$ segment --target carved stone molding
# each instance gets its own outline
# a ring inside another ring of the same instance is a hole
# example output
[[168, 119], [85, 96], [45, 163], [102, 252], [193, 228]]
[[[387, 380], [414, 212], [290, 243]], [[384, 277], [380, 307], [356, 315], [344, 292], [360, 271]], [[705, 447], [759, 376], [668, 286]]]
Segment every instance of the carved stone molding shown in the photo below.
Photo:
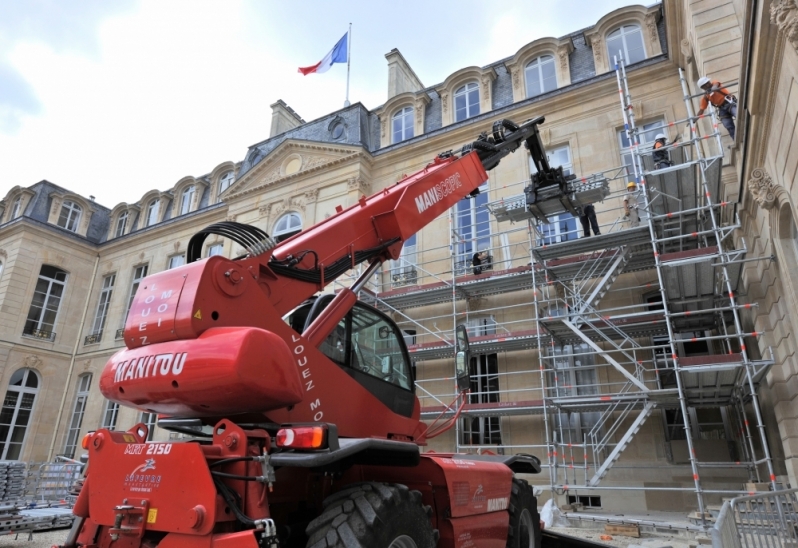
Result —
[[378, 116], [378, 119], [380, 123], [381, 129], [381, 138], [384, 140], [386, 136], [386, 127], [387, 125], [386, 120], [383, 119], [383, 116]]
[[40, 368], [43, 362], [38, 356], [33, 355], [29, 355], [24, 359], [24, 363], [25, 367], [33, 369]]
[[770, 22], [778, 26], [780, 32], [784, 33], [786, 38], [798, 52], [798, 0], [772, 0], [770, 11]]
[[178, 252], [180, 250], [180, 246], [181, 244], [179, 240], [176, 240], [173, 244], [173, 245], [175, 252]]
[[684, 56], [687, 63], [691, 63], [694, 58], [693, 52], [692, 45], [689, 39], [686, 38], [680, 41], [680, 47], [681, 51]]
[[306, 191], [304, 195], [305, 204], [306, 203], [316, 202], [318, 199], [319, 193], [319, 189], [311, 189], [313, 190]]
[[268, 216], [274, 204], [269, 204], [259, 208], [258, 212], [259, 212], [260, 216], [264, 217]]
[[652, 43], [655, 43], [659, 41], [657, 26], [657, 22], [656, 18], [657, 14], [656, 12], [651, 12], [645, 15], [645, 23], [647, 28], [649, 32]]
[[512, 80], [512, 84], [514, 89], [519, 89], [520, 87], [520, 72], [521, 72], [519, 68], [514, 68], [511, 70]]
[[448, 111], [448, 93], [443, 93], [440, 95], [443, 114], [445, 116]]
[[593, 51], [594, 58], [597, 64], [603, 63], [603, 41], [601, 36], [597, 34], [590, 35], [590, 44]]
[[7, 258], [7, 253], [5, 249], [0, 248], [0, 258], [4, 258], [3, 259]]
[[371, 195], [371, 184], [366, 182], [358, 177], [352, 177], [347, 180], [347, 191], [358, 191], [365, 195]]
[[748, 181], [748, 187], [752, 196], [756, 201], [758, 205], [764, 209], [769, 210], [773, 208], [776, 204], [776, 195], [779, 185], [775, 184], [767, 172], [761, 168], [756, 168], [751, 173], [751, 177]]
[[482, 76], [482, 87], [484, 91], [486, 101], [490, 102], [491, 98], [491, 88], [492, 80], [488, 74]]
[[563, 71], [568, 70], [569, 66], [569, 48], [566, 46], [562, 46], [556, 50], [559, 58], [560, 66]]

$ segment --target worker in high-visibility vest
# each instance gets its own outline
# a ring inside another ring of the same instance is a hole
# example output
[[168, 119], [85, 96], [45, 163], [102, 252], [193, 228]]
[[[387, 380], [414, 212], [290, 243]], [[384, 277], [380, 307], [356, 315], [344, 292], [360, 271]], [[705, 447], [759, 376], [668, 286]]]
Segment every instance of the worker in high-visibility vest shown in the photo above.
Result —
[[705, 92], [700, 102], [700, 108], [696, 115], [701, 116], [708, 107], [710, 103], [717, 109], [721, 122], [728, 131], [733, 140], [735, 137], [735, 127], [734, 120], [737, 114], [737, 99], [718, 81], [711, 80], [706, 77], [702, 77], [697, 82], [698, 86]]

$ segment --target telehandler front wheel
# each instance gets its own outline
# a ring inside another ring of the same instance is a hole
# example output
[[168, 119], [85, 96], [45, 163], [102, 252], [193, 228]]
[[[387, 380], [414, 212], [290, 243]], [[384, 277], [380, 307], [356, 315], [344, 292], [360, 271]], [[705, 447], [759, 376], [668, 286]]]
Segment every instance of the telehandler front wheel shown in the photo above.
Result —
[[308, 538], [307, 548], [434, 548], [438, 539], [438, 531], [432, 529], [430, 518], [431, 508], [422, 505], [421, 492], [409, 490], [405, 485], [370, 482], [354, 484], [325, 499], [323, 513], [307, 525], [306, 531]]
[[506, 548], [541, 548], [542, 534], [540, 526], [540, 516], [537, 510], [537, 501], [531, 486], [524, 480], [513, 478], [511, 495], [508, 510], [510, 516], [508, 536]]

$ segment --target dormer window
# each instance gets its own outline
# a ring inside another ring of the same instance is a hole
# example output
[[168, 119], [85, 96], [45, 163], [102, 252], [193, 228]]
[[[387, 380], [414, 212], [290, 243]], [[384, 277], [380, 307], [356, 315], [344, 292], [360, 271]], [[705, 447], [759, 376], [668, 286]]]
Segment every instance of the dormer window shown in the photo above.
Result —
[[182, 215], [186, 214], [190, 212], [196, 190], [194, 185], [191, 185], [182, 192], [181, 199], [180, 214]]
[[57, 223], [57, 225], [70, 231], [75, 232], [77, 231], [82, 211], [82, 209], [79, 205], [72, 201], [67, 200], [63, 202]]
[[220, 177], [219, 184], [219, 194], [220, 194], [230, 187], [234, 181], [234, 175], [233, 171], [229, 171]]
[[124, 211], [118, 216], [115, 228], [114, 237], [120, 237], [124, 235], [126, 230], [127, 222], [130, 214], [126, 211]]
[[641, 61], [646, 59], [646, 55], [642, 32], [638, 25], [624, 25], [607, 35], [606, 41], [610, 62], [617, 56], [621, 56], [627, 65]]
[[405, 107], [394, 114], [392, 118], [392, 143], [398, 143], [414, 136], [413, 119], [413, 107]]
[[21, 215], [22, 196], [18, 196], [13, 203], [9, 220], [15, 219]]
[[471, 82], [460, 87], [456, 90], [454, 95], [455, 115], [455, 123], [480, 114], [479, 95], [479, 85], [475, 82]]
[[149, 203], [147, 207], [147, 217], [146, 226], [152, 226], [158, 222], [159, 206], [159, 200], [156, 198]]
[[556, 70], [553, 55], [543, 55], [531, 61], [525, 68], [525, 76], [527, 97], [533, 97], [553, 90], [557, 88]]

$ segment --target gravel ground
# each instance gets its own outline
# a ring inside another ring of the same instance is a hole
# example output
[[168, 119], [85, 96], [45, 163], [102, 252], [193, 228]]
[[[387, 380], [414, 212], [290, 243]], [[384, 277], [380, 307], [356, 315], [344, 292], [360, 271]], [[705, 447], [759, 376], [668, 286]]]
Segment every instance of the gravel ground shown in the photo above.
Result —
[[32, 541], [28, 541], [28, 532], [20, 532], [17, 539], [15, 534], [0, 536], [0, 548], [50, 548], [54, 545], [62, 544], [66, 539], [69, 529], [58, 529], [48, 531], [34, 532]]

